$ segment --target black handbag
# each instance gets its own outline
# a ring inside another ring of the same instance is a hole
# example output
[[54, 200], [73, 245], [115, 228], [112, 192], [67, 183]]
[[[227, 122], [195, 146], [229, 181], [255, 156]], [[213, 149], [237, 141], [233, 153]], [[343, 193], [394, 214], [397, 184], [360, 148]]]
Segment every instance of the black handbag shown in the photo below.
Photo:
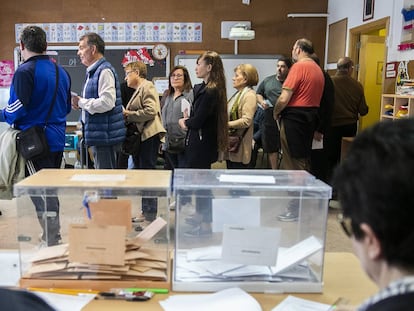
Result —
[[139, 153], [141, 141], [141, 134], [138, 130], [135, 124], [136, 123], [128, 123], [126, 126], [127, 130], [126, 132], [126, 136], [123, 142], [121, 147], [121, 151], [123, 154], [130, 155], [138, 155]]
[[38, 126], [34, 126], [30, 128], [17, 134], [16, 139], [16, 145], [19, 152], [24, 159], [29, 160], [34, 160], [48, 155], [50, 151], [49, 152], [49, 147], [45, 133], [45, 128]]
[[229, 133], [228, 140], [228, 146], [227, 151], [231, 153], [236, 153], [238, 152], [243, 139], [248, 129], [247, 127], [243, 132], [242, 135], [238, 135], [234, 133]]
[[24, 159], [29, 160], [33, 160], [41, 158], [47, 156], [50, 152], [50, 151], [45, 132], [46, 126], [54, 105], [57, 93], [58, 85], [59, 71], [55, 62], [56, 74], [56, 86], [55, 90], [49, 110], [46, 118], [44, 127], [38, 126], [34, 126], [26, 130], [22, 131], [16, 135], [16, 147], [19, 152]]

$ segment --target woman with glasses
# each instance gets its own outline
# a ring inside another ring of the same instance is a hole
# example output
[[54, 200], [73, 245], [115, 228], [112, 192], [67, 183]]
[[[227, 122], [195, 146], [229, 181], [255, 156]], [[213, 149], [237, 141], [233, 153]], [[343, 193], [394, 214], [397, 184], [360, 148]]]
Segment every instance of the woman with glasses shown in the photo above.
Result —
[[[368, 276], [378, 285], [380, 291], [354, 310], [363, 311], [383, 311], [394, 310], [403, 311], [414, 310], [414, 202], [412, 177], [414, 170], [414, 119], [402, 119], [391, 122], [380, 122], [357, 135], [350, 148], [345, 159], [337, 169], [334, 178], [334, 184], [338, 192], [338, 196], [343, 212], [339, 219], [345, 232], [351, 239], [354, 250]], [[342, 310], [339, 306], [336, 310]]]
[[179, 119], [184, 117], [183, 111], [190, 106], [193, 101], [193, 96], [191, 80], [187, 69], [183, 66], [175, 66], [170, 73], [169, 78], [169, 85], [168, 90], [164, 93], [162, 101], [164, 103], [161, 114], [164, 127], [166, 130], [166, 138], [162, 148], [164, 152], [165, 163], [164, 167], [171, 170], [175, 168], [185, 168], [185, 159], [184, 154], [186, 130], [181, 128], [178, 123]]
[[[159, 96], [153, 83], [147, 80], [147, 68], [145, 64], [139, 61], [129, 63], [124, 67], [125, 73], [125, 78], [128, 86], [135, 89], [135, 91], [123, 112], [127, 124], [133, 124], [140, 135], [141, 141], [138, 152], [132, 155], [134, 165], [134, 169], [155, 169], [157, 163], [159, 147], [166, 132], [162, 124], [161, 120]], [[157, 212], [157, 198], [148, 198], [142, 197], [142, 217], [138, 217], [136, 221], [143, 221], [141, 228], [145, 226], [156, 218]]]

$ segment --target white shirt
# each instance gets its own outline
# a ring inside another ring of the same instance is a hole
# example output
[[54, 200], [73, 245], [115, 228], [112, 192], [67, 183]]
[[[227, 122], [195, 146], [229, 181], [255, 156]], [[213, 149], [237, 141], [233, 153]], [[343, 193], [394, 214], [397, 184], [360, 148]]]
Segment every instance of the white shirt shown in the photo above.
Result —
[[[98, 82], [98, 98], [84, 98], [85, 94], [85, 88], [89, 81], [89, 74], [87, 80], [85, 83], [83, 93], [83, 98], [80, 98], [78, 104], [81, 109], [83, 114], [86, 110], [89, 114], [102, 113], [109, 111], [115, 107], [116, 97], [115, 78], [113, 72], [108, 68], [101, 70]], [[87, 68], [87, 72], [89, 72], [96, 62]], [[84, 120], [83, 115], [82, 118]]]

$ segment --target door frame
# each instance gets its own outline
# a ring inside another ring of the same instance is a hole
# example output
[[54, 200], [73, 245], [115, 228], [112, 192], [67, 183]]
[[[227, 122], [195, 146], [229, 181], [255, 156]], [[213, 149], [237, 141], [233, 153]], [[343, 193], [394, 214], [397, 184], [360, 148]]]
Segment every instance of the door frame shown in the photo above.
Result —
[[[355, 61], [355, 64], [358, 64], [357, 70], [353, 70], [353, 76], [356, 80], [358, 77], [358, 73], [360, 69], [359, 66], [359, 48], [360, 36], [365, 34], [369, 34], [373, 31], [379, 30], [384, 28], [386, 32], [385, 37], [385, 41], [387, 42], [389, 35], [390, 17], [386, 17], [372, 22], [363, 24], [359, 26], [349, 29], [349, 57]], [[383, 70], [383, 76], [381, 88], [381, 92], [384, 93], [385, 70]], [[387, 44], [385, 44], [384, 51], [384, 64], [386, 64], [386, 60], [388, 52], [387, 49]]]

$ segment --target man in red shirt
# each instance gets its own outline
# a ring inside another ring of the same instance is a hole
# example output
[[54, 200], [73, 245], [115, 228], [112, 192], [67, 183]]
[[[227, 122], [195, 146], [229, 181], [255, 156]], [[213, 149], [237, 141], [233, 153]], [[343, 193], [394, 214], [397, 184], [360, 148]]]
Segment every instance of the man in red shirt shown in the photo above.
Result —
[[[313, 136], [318, 120], [318, 111], [324, 87], [324, 76], [321, 69], [310, 56], [315, 52], [311, 41], [303, 38], [296, 41], [292, 50], [292, 59], [296, 62], [291, 68], [287, 77], [283, 84], [282, 91], [275, 105], [274, 112], [274, 118], [280, 123], [280, 134], [282, 154], [281, 168], [289, 170], [305, 170], [310, 171], [310, 159]], [[295, 221], [298, 217], [298, 208], [290, 208], [299, 205], [297, 200], [292, 200], [286, 213], [279, 216], [279, 220], [286, 221]]]

